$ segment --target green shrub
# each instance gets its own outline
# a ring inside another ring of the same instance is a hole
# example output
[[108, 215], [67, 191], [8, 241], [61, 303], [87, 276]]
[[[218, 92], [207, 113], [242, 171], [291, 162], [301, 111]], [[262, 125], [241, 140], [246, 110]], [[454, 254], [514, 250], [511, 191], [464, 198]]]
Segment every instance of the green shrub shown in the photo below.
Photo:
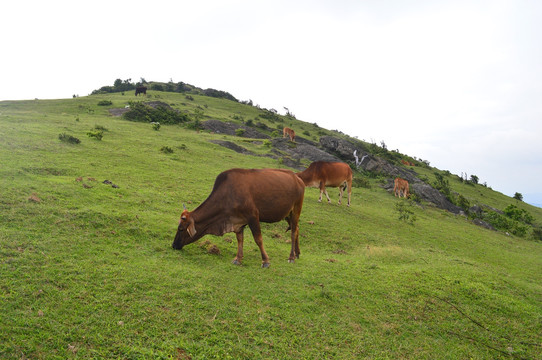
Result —
[[538, 227], [534, 227], [532, 233], [533, 238], [538, 241], [542, 241], [542, 228]]
[[272, 142], [270, 140], [266, 139], [263, 142], [263, 146], [267, 147], [271, 147], [272, 146]]
[[90, 130], [92, 131], [87, 132], [87, 136], [94, 138], [98, 140], [102, 140], [103, 136], [103, 131], [94, 130]]
[[470, 205], [469, 201], [463, 196], [464, 195], [458, 194], [455, 202], [457, 206], [461, 208], [465, 211], [468, 212], [469, 207], [470, 209]]
[[112, 105], [112, 101], [108, 100], [102, 100], [98, 102], [98, 106], [108, 106]]
[[244, 135], [245, 131], [245, 129], [241, 128], [239, 128], [235, 130], [235, 132], [236, 136], [240, 136], [240, 137]]
[[188, 122], [190, 119], [188, 115], [176, 111], [166, 106], [157, 106], [156, 108], [146, 105], [141, 102], [130, 102], [130, 110], [123, 115], [126, 120], [140, 122], [158, 122], [161, 124], [180, 124]]
[[168, 146], [164, 146], [159, 150], [164, 153], [169, 154], [174, 152], [173, 149]]
[[371, 188], [371, 185], [369, 181], [366, 177], [356, 176], [358, 177], [353, 178], [352, 185], [352, 187], [361, 188], [359, 187], [367, 188]]
[[413, 203], [409, 200], [401, 199], [395, 203], [395, 209], [398, 213], [398, 219], [405, 222], [411, 224], [412, 226], [417, 219], [415, 215], [413, 209], [412, 211]]
[[95, 125], [94, 129], [99, 131], [103, 131], [104, 132], [109, 131], [108, 129], [103, 126], [99, 125]]
[[63, 133], [61, 134], [59, 134], [59, 140], [63, 142], [74, 144], [78, 144], [82, 141], [76, 137]]
[[532, 224], [534, 221], [534, 217], [527, 212], [526, 210], [522, 209], [520, 209], [516, 206], [512, 204], [506, 207], [503, 211], [505, 215], [514, 220], [527, 224]]
[[529, 226], [521, 223], [506, 216], [500, 214], [496, 212], [489, 212], [484, 214], [483, 219], [497, 229], [503, 231], [510, 232], [510, 233], [520, 237], [524, 237], [528, 232]]
[[159, 122], [153, 122], [149, 123], [151, 124], [153, 129], [156, 131], [158, 131], [159, 130], [161, 126]]
[[202, 130], [203, 128], [203, 127], [200, 120], [198, 119], [196, 119], [186, 124], [186, 128], [194, 130]]
[[443, 175], [437, 172], [434, 173], [436, 180], [433, 185], [438, 190], [449, 200], [453, 200], [451, 198], [451, 191], [448, 179], [444, 179]]

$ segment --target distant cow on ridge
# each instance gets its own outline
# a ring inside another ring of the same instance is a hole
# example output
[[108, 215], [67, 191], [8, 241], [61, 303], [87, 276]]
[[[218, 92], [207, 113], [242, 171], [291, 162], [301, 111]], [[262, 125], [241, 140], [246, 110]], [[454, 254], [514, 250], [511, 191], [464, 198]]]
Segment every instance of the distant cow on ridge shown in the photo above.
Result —
[[220, 236], [229, 232], [235, 232], [238, 243], [237, 256], [233, 259], [233, 264], [240, 265], [243, 257], [244, 228], [248, 225], [252, 232], [254, 239], [260, 250], [262, 258], [262, 267], [269, 267], [269, 258], [264, 249], [261, 231], [260, 222], [273, 223], [285, 219], [289, 225], [287, 230], [291, 230], [291, 250], [288, 262], [293, 262], [300, 256], [299, 243], [299, 219], [303, 203], [305, 185], [302, 180], [291, 171], [283, 169], [231, 169], [221, 173], [216, 178], [212, 192], [204, 202], [191, 212], [185, 208], [181, 215], [176, 235], [172, 245], [174, 249], [180, 249], [184, 246], [194, 242], [207, 234]]
[[143, 86], [138, 86], [140, 87], [136, 87], [135, 92], [135, 96], [139, 95], [137, 94], [142, 94], [146, 95], [147, 87]]
[[295, 131], [292, 129], [288, 127], [284, 127], [283, 130], [283, 138], [289, 136], [290, 140], [290, 141], [295, 142]]
[[318, 201], [321, 202], [323, 192], [326, 195], [328, 202], [331, 202], [325, 186], [338, 187], [340, 191], [338, 204], [341, 204], [344, 189], [347, 188], [348, 194], [348, 202], [347, 206], [350, 206], [352, 186], [352, 170], [348, 164], [340, 162], [333, 162], [317, 161], [310, 164], [310, 166], [305, 170], [297, 174], [308, 187], [320, 187], [320, 197]]

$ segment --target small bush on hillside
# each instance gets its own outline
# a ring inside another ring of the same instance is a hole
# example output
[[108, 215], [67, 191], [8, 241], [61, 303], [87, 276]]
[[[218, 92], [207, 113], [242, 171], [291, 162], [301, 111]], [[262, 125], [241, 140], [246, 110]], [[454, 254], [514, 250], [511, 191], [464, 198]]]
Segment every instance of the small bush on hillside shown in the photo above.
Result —
[[463, 196], [464, 195], [458, 194], [456, 198], [455, 204], [459, 207], [463, 209], [467, 214], [470, 207], [470, 205], [469, 201]]
[[112, 105], [112, 101], [108, 100], [102, 100], [98, 102], [98, 106], [108, 106]]
[[161, 124], [179, 124], [188, 122], [190, 119], [188, 115], [176, 111], [166, 106], [158, 106], [155, 108], [144, 104], [140, 102], [130, 102], [130, 110], [123, 115], [124, 118], [131, 121], [142, 122], [158, 122]]
[[534, 227], [533, 230], [532, 234], [534, 239], [538, 241], [542, 241], [542, 228], [538, 227]]
[[271, 137], [276, 138], [276, 137], [280, 137], [282, 135], [280, 134], [279, 134], [278, 130], [276, 130], [271, 133]]
[[361, 187], [370, 189], [371, 187], [371, 185], [369, 181], [366, 177], [362, 177], [358, 176], [358, 177], [353, 178], [352, 185], [352, 187], [360, 188]]
[[433, 185], [438, 190], [449, 200], [453, 202], [451, 198], [451, 191], [448, 179], [444, 179], [443, 175], [437, 172], [434, 173], [436, 180]]
[[166, 154], [169, 154], [174, 152], [173, 149], [168, 146], [164, 146], [159, 150], [162, 152]]
[[198, 131], [204, 129], [203, 125], [202, 125], [200, 120], [196, 119], [186, 124], [186, 128]]
[[502, 231], [506, 231], [520, 237], [524, 237], [528, 232], [529, 226], [521, 223], [508, 217], [495, 212], [489, 212], [484, 214], [483, 219], [497, 229]]
[[159, 122], [152, 122], [150, 123], [152, 126], [153, 130], [157, 131], [159, 130], [161, 126]]
[[534, 221], [534, 217], [527, 212], [526, 210], [522, 209], [520, 209], [516, 206], [512, 204], [506, 207], [503, 211], [506, 216], [516, 221], [518, 221], [527, 224], [532, 225]]
[[264, 109], [262, 114], [257, 115], [261, 118], [269, 120], [270, 122], [274, 122], [277, 121], [281, 122], [283, 121], [281, 117], [275, 112], [267, 110]]
[[272, 142], [270, 140], [266, 139], [263, 142], [263, 146], [267, 147], [271, 147], [272, 146]]
[[395, 203], [395, 210], [397, 211], [399, 220], [414, 225], [414, 223], [417, 219], [412, 209], [413, 205], [411, 201], [403, 199], [400, 199], [399, 201]]
[[99, 125], [95, 125], [94, 129], [98, 131], [102, 131], [104, 132], [109, 131], [108, 129], [103, 126]]
[[94, 138], [98, 140], [102, 140], [103, 136], [103, 131], [94, 130], [90, 130], [92, 131], [87, 132], [87, 136]]
[[164, 91], [164, 89], [163, 85], [154, 83], [155, 84], [151, 84], [150, 89], [153, 90], [160, 91]]
[[239, 128], [235, 130], [236, 137], [237, 136], [243, 137], [242, 136], [244, 135], [245, 131], [245, 129], [241, 128]]
[[82, 141], [76, 137], [63, 133], [61, 134], [59, 134], [59, 139], [60, 141], [72, 144], [78, 144]]

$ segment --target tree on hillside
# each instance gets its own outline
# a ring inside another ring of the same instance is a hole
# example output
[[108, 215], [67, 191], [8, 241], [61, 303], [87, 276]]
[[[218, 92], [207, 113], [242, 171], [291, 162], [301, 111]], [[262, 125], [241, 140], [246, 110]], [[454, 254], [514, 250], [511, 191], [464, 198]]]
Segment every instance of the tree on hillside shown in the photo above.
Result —
[[522, 193], [516, 192], [513, 197], [515, 199], [519, 201], [523, 201], [523, 195], [521, 194]]
[[474, 175], [471, 175], [470, 178], [470, 182], [474, 184], [478, 184], [479, 179], [478, 176]]

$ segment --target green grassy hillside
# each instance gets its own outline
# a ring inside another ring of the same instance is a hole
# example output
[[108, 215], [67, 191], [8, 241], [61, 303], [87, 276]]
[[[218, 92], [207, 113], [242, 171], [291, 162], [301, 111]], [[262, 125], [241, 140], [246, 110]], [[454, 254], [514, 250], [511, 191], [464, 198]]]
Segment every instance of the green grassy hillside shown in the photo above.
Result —
[[[229, 168], [285, 167], [280, 159], [243, 155], [209, 141], [226, 140], [238, 143], [257, 154], [270, 153], [269, 143], [190, 129], [186, 125], [164, 125], [156, 132], [149, 123], [131, 122], [109, 115], [108, 108], [122, 108], [136, 97], [117, 93], [62, 100], [0, 102], [0, 359], [108, 358], [131, 359], [330, 359], [398, 359], [541, 359], [542, 351], [542, 242], [476, 227], [468, 219], [428, 206], [398, 200], [380, 187], [380, 177], [366, 177], [366, 187], [354, 188], [351, 207], [336, 205], [338, 190], [329, 191], [334, 204], [318, 203], [317, 189], [306, 189], [300, 228], [301, 257], [293, 265], [287, 262], [290, 244], [285, 222], [262, 225], [264, 242], [272, 267], [261, 270], [259, 250], [246, 230], [244, 266], [231, 265], [236, 252], [235, 236], [207, 237], [176, 252], [171, 248], [183, 202], [192, 210], [209, 195], [216, 175]], [[293, 124], [299, 134], [313, 140], [329, 131], [288, 117], [272, 121], [258, 117], [262, 110], [232, 101], [203, 96], [149, 91], [152, 100], [160, 100], [191, 116], [237, 122], [252, 120], [274, 128]], [[450, 186], [470, 200], [500, 209], [517, 202], [488, 188], [451, 181]], [[400, 221], [396, 204], [403, 202], [414, 222]], [[542, 224], [541, 210], [518, 203]], [[79, 138], [79, 145], [60, 141], [59, 133]], [[97, 128], [104, 132], [102, 141], [86, 135]], [[430, 179], [435, 169], [415, 168]], [[97, 106], [101, 100], [111, 100], [111, 106]], [[209, 251], [214, 244], [220, 251]]]

